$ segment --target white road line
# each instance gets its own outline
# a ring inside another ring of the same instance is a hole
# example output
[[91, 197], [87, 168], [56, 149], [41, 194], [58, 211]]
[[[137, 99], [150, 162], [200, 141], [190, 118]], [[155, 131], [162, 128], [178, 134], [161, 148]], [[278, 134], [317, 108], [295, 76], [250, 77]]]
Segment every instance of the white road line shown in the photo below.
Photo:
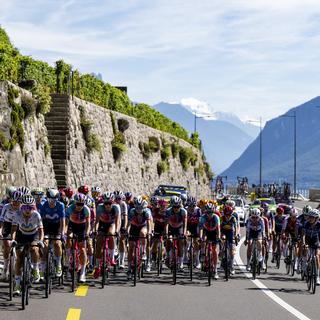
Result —
[[287, 303], [275, 294], [259, 280], [255, 280], [251, 279], [253, 275], [249, 272], [247, 272], [243, 262], [240, 256], [240, 248], [243, 243], [245, 239], [244, 236], [237, 247], [236, 255], [235, 258], [238, 265], [240, 269], [246, 276], [248, 278], [271, 299], [289, 312], [294, 316], [299, 319], [302, 320], [312, 320], [306, 316], [296, 309]]

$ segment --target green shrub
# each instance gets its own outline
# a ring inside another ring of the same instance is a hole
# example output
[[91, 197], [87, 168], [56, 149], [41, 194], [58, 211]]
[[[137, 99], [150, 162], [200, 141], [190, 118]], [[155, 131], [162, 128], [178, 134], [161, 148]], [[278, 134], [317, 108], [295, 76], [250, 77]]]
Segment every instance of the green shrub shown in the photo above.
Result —
[[171, 152], [171, 150], [170, 145], [165, 145], [161, 150], [161, 159], [164, 160], [168, 160], [170, 156]]
[[175, 157], [177, 156], [179, 152], [179, 148], [180, 148], [178, 144], [178, 143], [175, 142], [171, 144], [171, 151], [173, 158], [177, 158]]
[[93, 133], [90, 133], [88, 137], [87, 146], [87, 148], [89, 152], [96, 151], [101, 152], [102, 150], [102, 144], [100, 139], [98, 135]]
[[180, 162], [184, 170], [186, 170], [189, 168], [190, 164], [194, 164], [195, 160], [197, 156], [196, 156], [191, 148], [186, 148], [180, 147], [179, 154], [179, 156]]
[[30, 116], [35, 114], [36, 110], [36, 101], [31, 97], [27, 95], [22, 95], [21, 98], [21, 107], [23, 108], [24, 112], [25, 119], [26, 118]]
[[195, 147], [200, 150], [201, 148], [201, 142], [199, 137], [199, 133], [197, 132], [191, 134], [190, 143]]
[[0, 131], [0, 148], [5, 151], [10, 149], [10, 143], [6, 136], [4, 132]]
[[154, 136], [150, 136], [152, 137], [149, 137], [149, 148], [150, 152], [151, 152], [155, 153], [159, 151], [160, 147], [160, 142], [158, 138]]
[[125, 144], [125, 138], [122, 132], [118, 131], [114, 136], [114, 138], [112, 141], [112, 150], [113, 156], [115, 161], [118, 161], [121, 157], [122, 153], [126, 152], [127, 148]]
[[50, 143], [46, 143], [45, 145], [44, 143], [44, 152], [46, 158], [50, 153], [51, 151], [51, 144]]
[[129, 122], [128, 120], [124, 118], [119, 118], [117, 122], [119, 131], [123, 132], [127, 130], [129, 127]]
[[50, 112], [51, 106], [51, 100], [50, 91], [49, 87], [44, 86], [40, 84], [38, 84], [32, 91], [33, 94], [37, 101], [36, 112], [38, 114], [45, 114], [49, 112]]
[[117, 128], [115, 118], [113, 113], [111, 112], [110, 111], [110, 116], [111, 120], [112, 128], [114, 135], [117, 131]]
[[204, 170], [206, 173], [208, 180], [211, 181], [213, 179], [214, 175], [214, 174], [209, 163], [208, 162], [204, 162]]
[[147, 159], [149, 158], [151, 153], [150, 148], [150, 147], [149, 143], [143, 143], [143, 148], [142, 153], [143, 157]]
[[157, 164], [157, 171], [159, 176], [163, 173], [169, 170], [169, 167], [167, 162], [165, 161], [159, 161]]

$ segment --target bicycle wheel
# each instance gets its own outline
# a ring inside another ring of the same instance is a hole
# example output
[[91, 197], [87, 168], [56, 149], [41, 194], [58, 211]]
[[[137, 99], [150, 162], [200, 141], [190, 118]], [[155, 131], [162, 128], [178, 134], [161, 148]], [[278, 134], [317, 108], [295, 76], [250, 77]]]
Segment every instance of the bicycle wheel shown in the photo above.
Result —
[[269, 254], [267, 246], [266, 245], [265, 254], [265, 259], [264, 257], [265, 261], [265, 273], [267, 273], [268, 269], [268, 264]]
[[26, 303], [26, 299], [27, 289], [26, 291], [27, 283], [27, 270], [28, 266], [27, 262], [27, 258], [24, 252], [23, 257], [23, 271], [21, 285], [21, 296], [22, 310], [25, 310]]
[[103, 242], [103, 248], [102, 261], [102, 265], [100, 266], [101, 270], [101, 286], [103, 289], [105, 285], [106, 271], [106, 251], [105, 242]]
[[211, 258], [212, 260], [211, 253], [211, 246], [209, 246], [208, 249], [208, 285], [211, 286], [212, 274], [212, 265]]
[[191, 282], [193, 279], [193, 270], [194, 256], [193, 243], [193, 239], [191, 236], [191, 241], [189, 253], [189, 258], [190, 278]]
[[317, 277], [317, 271], [315, 257], [313, 257], [311, 265], [311, 291], [313, 295], [314, 293], [315, 295], [316, 289], [317, 283], [316, 285]]
[[286, 266], [286, 274], [289, 275], [291, 270], [292, 256], [292, 248], [290, 245], [289, 250], [289, 255], [287, 255], [285, 264]]
[[9, 300], [12, 301], [13, 297], [13, 292], [14, 268], [14, 257], [12, 248], [10, 252], [9, 269]]
[[137, 244], [135, 244], [136, 248], [135, 246], [134, 255], [134, 286], [136, 286], [137, 278], [137, 253], [138, 249], [137, 248]]
[[256, 246], [254, 246], [252, 254], [252, 272], [253, 280], [257, 279], [256, 278], [257, 266], [257, 251]]
[[309, 292], [311, 290], [312, 278], [312, 270], [311, 261], [310, 261], [307, 263], [306, 276], [307, 288]]
[[31, 284], [31, 261], [29, 255], [26, 260], [27, 260], [26, 277], [26, 286], [25, 303], [27, 305], [29, 305], [29, 300]]
[[276, 268], [279, 269], [280, 267], [281, 252], [280, 245], [280, 238], [277, 243], [277, 247], [276, 258]]
[[162, 272], [162, 243], [159, 239], [158, 245], [157, 260], [157, 275], [159, 276]]
[[49, 290], [50, 284], [50, 276], [51, 278], [50, 271], [50, 266], [51, 260], [50, 258], [51, 252], [50, 248], [48, 251], [46, 265], [45, 282], [45, 297], [47, 298], [49, 297], [49, 293], [50, 289]]
[[172, 251], [173, 249], [173, 263], [172, 267], [173, 269], [172, 268], [173, 278], [173, 285], [176, 285], [177, 275], [177, 256], [176, 249], [173, 245]]
[[297, 258], [294, 252], [293, 257], [291, 263], [291, 276], [293, 277], [295, 274], [295, 267]]
[[73, 293], [75, 289], [75, 285], [76, 269], [76, 251], [74, 242], [73, 240], [72, 249], [72, 261], [71, 278], [71, 290]]
[[228, 253], [228, 249], [227, 240], [225, 241], [224, 254], [224, 264], [225, 278], [227, 282], [229, 278], [229, 264]]

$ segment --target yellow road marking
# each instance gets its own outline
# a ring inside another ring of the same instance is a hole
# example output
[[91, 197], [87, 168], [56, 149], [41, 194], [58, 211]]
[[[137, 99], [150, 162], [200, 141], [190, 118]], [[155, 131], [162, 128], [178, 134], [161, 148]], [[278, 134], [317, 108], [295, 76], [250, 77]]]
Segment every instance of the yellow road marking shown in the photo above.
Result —
[[80, 318], [81, 313], [81, 309], [79, 309], [69, 308], [68, 314], [67, 315], [66, 320], [79, 320]]
[[89, 286], [87, 285], [80, 285], [76, 291], [75, 296], [81, 297], [85, 297], [87, 294]]

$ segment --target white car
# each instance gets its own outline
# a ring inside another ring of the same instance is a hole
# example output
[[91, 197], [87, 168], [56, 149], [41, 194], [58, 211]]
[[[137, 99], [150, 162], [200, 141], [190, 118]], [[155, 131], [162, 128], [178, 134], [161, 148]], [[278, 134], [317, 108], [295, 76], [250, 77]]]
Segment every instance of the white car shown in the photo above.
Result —
[[247, 218], [247, 214], [249, 206], [247, 205], [245, 205], [244, 201], [241, 197], [237, 197], [235, 198], [231, 198], [235, 203], [235, 210], [234, 210], [238, 216], [239, 220], [241, 225], [244, 225]]

